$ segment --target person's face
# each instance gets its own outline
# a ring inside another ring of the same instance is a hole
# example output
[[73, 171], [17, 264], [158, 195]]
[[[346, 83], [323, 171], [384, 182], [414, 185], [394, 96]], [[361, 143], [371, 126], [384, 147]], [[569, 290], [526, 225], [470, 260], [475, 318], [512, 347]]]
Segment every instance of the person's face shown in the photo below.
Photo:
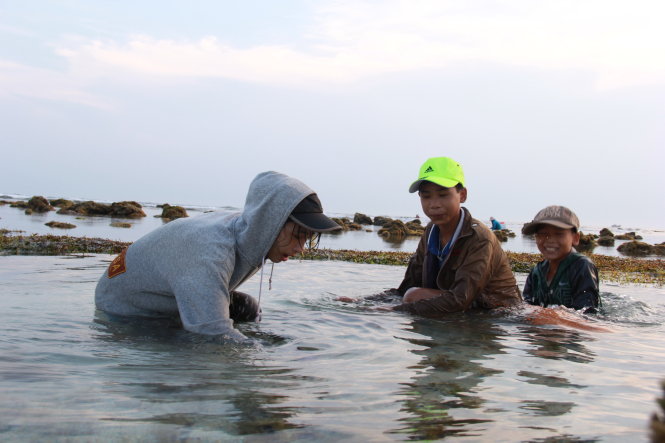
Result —
[[311, 235], [303, 229], [300, 229], [295, 223], [288, 221], [279, 233], [277, 238], [271, 247], [267, 255], [270, 260], [275, 263], [286, 261], [291, 257], [303, 251], [305, 247], [306, 242]]
[[419, 194], [423, 211], [431, 221], [442, 229], [448, 228], [457, 222], [457, 218], [460, 212], [461, 204], [465, 202], [467, 197], [466, 187], [459, 191], [455, 187], [449, 188], [443, 187], [431, 182], [424, 182], [420, 185]]
[[537, 230], [535, 235], [537, 246], [543, 257], [551, 262], [560, 262], [571, 252], [573, 247], [579, 244], [580, 236], [579, 232], [575, 233], [570, 229], [564, 229], [549, 225], [541, 225]]

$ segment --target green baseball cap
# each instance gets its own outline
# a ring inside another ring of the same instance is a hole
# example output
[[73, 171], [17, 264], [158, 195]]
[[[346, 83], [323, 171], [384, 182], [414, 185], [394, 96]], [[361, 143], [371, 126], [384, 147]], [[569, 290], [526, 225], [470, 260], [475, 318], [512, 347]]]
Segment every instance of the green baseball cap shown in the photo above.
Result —
[[454, 160], [448, 157], [437, 157], [430, 158], [421, 166], [417, 180], [412, 183], [409, 188], [409, 192], [413, 193], [419, 190], [420, 184], [424, 181], [428, 181], [447, 188], [455, 187], [458, 183], [465, 187], [465, 180], [462, 166]]

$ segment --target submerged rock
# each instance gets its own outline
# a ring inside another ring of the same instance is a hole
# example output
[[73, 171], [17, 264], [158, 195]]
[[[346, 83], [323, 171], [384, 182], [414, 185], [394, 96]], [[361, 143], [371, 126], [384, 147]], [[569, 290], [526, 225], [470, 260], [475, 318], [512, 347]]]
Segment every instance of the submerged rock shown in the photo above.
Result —
[[617, 249], [622, 254], [630, 256], [646, 256], [652, 254], [652, 246], [644, 242], [634, 240], [620, 245]]
[[114, 222], [110, 223], [111, 228], [112, 227], [125, 228], [131, 228], [132, 226], [132, 224], [131, 223], [123, 222]]
[[373, 223], [371, 217], [361, 213], [355, 213], [354, 217], [353, 222], [362, 225], [372, 225]]
[[45, 223], [45, 225], [53, 228], [66, 229], [71, 229], [76, 228], [76, 225], [68, 223], [55, 221], [50, 221], [52, 222]]
[[174, 220], [180, 218], [188, 217], [187, 212], [184, 207], [175, 205], [173, 206], [167, 203], [166, 203], [162, 205], [161, 204], [162, 210], [161, 218], [170, 220]]
[[336, 218], [333, 217], [332, 220], [336, 222], [340, 226], [342, 227], [342, 230], [334, 231], [330, 232], [330, 234], [338, 234], [342, 232], [351, 230], [353, 231], [362, 230], [362, 226], [360, 224], [352, 222], [348, 217]]

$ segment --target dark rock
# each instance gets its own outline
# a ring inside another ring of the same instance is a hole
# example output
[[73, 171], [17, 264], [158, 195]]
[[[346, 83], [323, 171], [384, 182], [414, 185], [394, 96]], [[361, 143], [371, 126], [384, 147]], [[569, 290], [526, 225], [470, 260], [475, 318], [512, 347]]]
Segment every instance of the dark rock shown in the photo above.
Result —
[[347, 218], [345, 217], [341, 218], [337, 218], [333, 217], [332, 220], [342, 227], [342, 230], [332, 231], [326, 234], [339, 234], [344, 231], [348, 231], [349, 229], [348, 224], [352, 222]]
[[421, 235], [425, 232], [425, 228], [418, 219], [417, 219], [410, 221], [405, 224], [409, 233], [408, 235], [416, 235], [420, 236]]
[[651, 253], [655, 255], [661, 256], [665, 256], [665, 244], [657, 244], [652, 247]]
[[595, 248], [596, 244], [595, 235], [593, 234], [585, 234], [580, 231], [580, 239], [579, 244], [574, 248], [580, 252], [586, 252], [591, 251]]
[[371, 225], [373, 222], [371, 218], [371, 217], [361, 213], [355, 213], [353, 221], [355, 223], [363, 225]]
[[416, 229], [418, 230], [411, 229], [410, 226], [415, 226], [412, 224], [408, 225], [400, 220], [395, 219], [382, 226], [382, 228], [378, 230], [378, 234], [385, 239], [399, 239], [403, 238], [407, 236], [418, 236], [422, 235], [422, 226], [416, 225], [420, 227]]
[[348, 229], [349, 230], [353, 231], [362, 230], [362, 226], [361, 225], [357, 223], [351, 222], [346, 225]]
[[613, 236], [609, 236], [601, 235], [597, 240], [597, 244], [601, 246], [614, 246], [615, 242], [615, 238]]
[[66, 208], [68, 208], [74, 205], [73, 201], [60, 198], [58, 199], [54, 199], [50, 201], [50, 204], [55, 207]]
[[26, 208], [24, 211], [25, 214], [28, 215], [32, 215], [34, 211], [30, 208]]
[[60, 209], [57, 214], [96, 216], [107, 216], [127, 218], [138, 218], [147, 216], [142, 210], [142, 206], [139, 203], [131, 201], [115, 202], [110, 205], [91, 201], [84, 201], [86, 202], [77, 203], [70, 207]]
[[634, 232], [626, 232], [628, 233], [617, 235], [616, 234], [615, 239], [622, 240], [639, 240], [644, 239], [639, 235], [638, 235]]
[[646, 243], [638, 241], [632, 240], [634, 241], [627, 242], [620, 245], [617, 249], [622, 254], [630, 256], [646, 256], [652, 254], [652, 246]]
[[373, 224], [376, 226], [384, 226], [392, 221], [392, 219], [388, 217], [378, 216], [374, 218], [374, 220]]
[[25, 201], [13, 201], [15, 202], [10, 202], [10, 207], [24, 209], [28, 208], [28, 203]]
[[181, 206], [172, 206], [167, 203], [163, 204], [165, 205], [161, 205], [162, 211], [161, 218], [170, 220], [174, 220], [180, 218], [188, 217], [187, 211]]
[[71, 229], [76, 228], [76, 225], [75, 225], [68, 223], [62, 222], [52, 221], [44, 224], [52, 228], [67, 229]]
[[46, 198], [42, 196], [33, 196], [27, 203], [27, 208], [31, 209], [33, 212], [40, 213], [45, 213], [54, 210], [53, 205], [52, 207]]
[[612, 233], [612, 231], [607, 228], [603, 228], [599, 233], [600, 238], [605, 237], [614, 237], [614, 233]]

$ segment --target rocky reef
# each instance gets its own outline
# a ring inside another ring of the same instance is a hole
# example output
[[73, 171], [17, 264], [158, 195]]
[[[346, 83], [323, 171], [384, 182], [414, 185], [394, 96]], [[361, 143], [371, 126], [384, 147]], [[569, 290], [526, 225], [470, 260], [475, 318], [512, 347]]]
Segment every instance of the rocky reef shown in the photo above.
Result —
[[338, 234], [344, 231], [355, 231], [362, 230], [362, 226], [360, 224], [352, 222], [348, 217], [344, 217], [338, 218], [333, 217], [332, 220], [342, 227], [342, 231], [332, 231], [331, 234]]

